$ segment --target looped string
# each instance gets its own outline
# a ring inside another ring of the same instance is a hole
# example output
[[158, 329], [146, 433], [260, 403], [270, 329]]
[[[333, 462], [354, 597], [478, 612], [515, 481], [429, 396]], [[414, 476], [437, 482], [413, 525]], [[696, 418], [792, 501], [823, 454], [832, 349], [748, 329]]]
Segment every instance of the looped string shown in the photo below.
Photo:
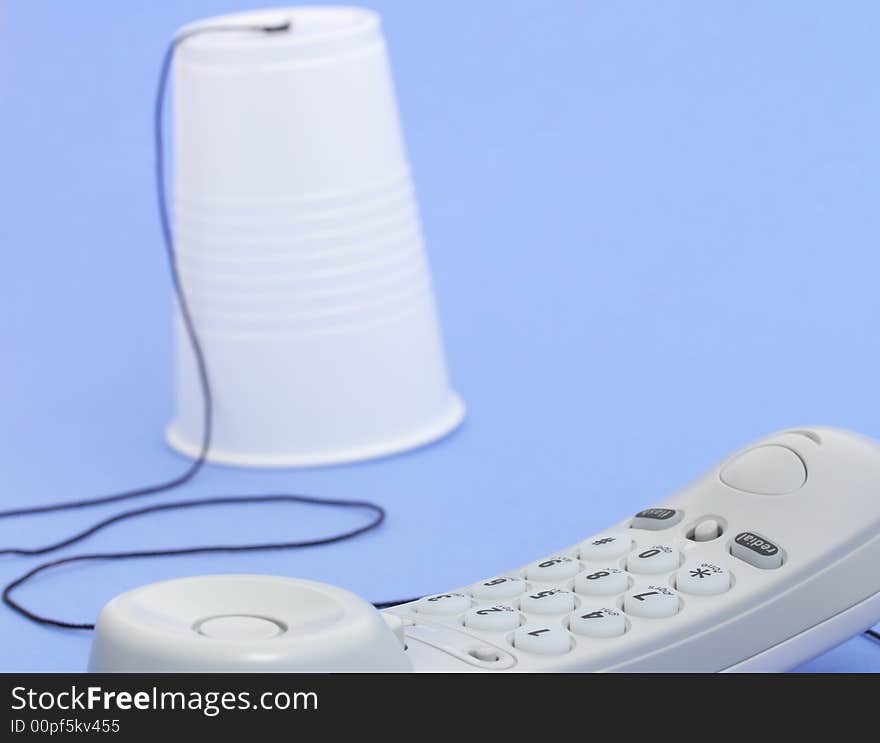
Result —
[[[28, 620], [44, 625], [68, 629], [94, 630], [94, 623], [65, 621], [41, 615], [26, 608], [12, 598], [13, 591], [43, 572], [70, 563], [164, 557], [211, 553], [234, 553], [297, 549], [345, 541], [377, 528], [383, 523], [386, 513], [380, 505], [369, 501], [320, 498], [293, 494], [269, 494], [246, 496], [221, 496], [173, 502], [124, 511], [101, 521], [72, 536], [42, 547], [26, 548], [0, 548], [0, 555], [25, 556], [45, 555], [75, 544], [116, 523], [160, 512], [227, 505], [249, 505], [263, 503], [292, 503], [369, 511], [372, 518], [362, 526], [329, 536], [298, 541], [233, 545], [208, 545], [156, 550], [139, 550], [75, 555], [40, 564], [4, 587], [2, 595], [3, 603]], [[175, 52], [182, 43], [195, 36], [210, 33], [235, 32], [275, 33], [291, 31], [292, 23], [286, 22], [270, 25], [227, 25], [194, 28], [177, 35], [167, 47], [161, 65], [154, 107], [154, 156], [156, 195], [162, 236], [172, 283], [180, 315], [195, 359], [203, 403], [203, 428], [199, 455], [181, 474], [167, 481], [103, 496], [0, 511], [0, 520], [86, 508], [143, 497], [173, 490], [191, 481], [206, 463], [211, 444], [214, 408], [212, 390], [205, 356], [180, 277], [167, 200], [165, 178], [163, 125], [167, 85]], [[411, 600], [375, 603], [378, 609]]]

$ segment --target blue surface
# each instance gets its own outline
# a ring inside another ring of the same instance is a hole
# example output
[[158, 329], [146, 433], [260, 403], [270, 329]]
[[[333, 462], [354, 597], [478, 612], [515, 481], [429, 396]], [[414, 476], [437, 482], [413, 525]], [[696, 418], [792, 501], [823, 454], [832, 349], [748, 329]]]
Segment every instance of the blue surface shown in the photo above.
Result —
[[[326, 496], [375, 498], [391, 511], [387, 527], [354, 542], [295, 553], [206, 557], [69, 567], [48, 574], [17, 595], [37, 610], [75, 620], [91, 620], [110, 596], [148, 581], [205, 572], [270, 572], [334, 582], [378, 601], [440, 590], [516, 565], [587, 535], [686, 483], [735, 447], [777, 428], [808, 423], [838, 425], [880, 436], [877, 337], [880, 210], [880, 91], [876, 79], [877, 3], [747, 2], [377, 2], [385, 21], [455, 385], [470, 406], [466, 424], [455, 436], [422, 451], [363, 465], [303, 471], [247, 471], [211, 466], [185, 491], [152, 499], [286, 489]], [[170, 291], [162, 257], [152, 191], [150, 109], [159, 58], [174, 28], [191, 19], [263, 4], [198, 0], [174, 3], [8, 0], [0, 10], [0, 289], [2, 484], [0, 507], [93, 495], [167, 477], [185, 465], [161, 440], [171, 409]], [[316, 535], [356, 522], [350, 515], [299, 508], [261, 508], [161, 516], [120, 526], [64, 553]], [[44, 629], [0, 610], [0, 670], [80, 670], [86, 663], [89, 635]], [[33, 545], [60, 537], [116, 510], [111, 506], [82, 513], [0, 522], [0, 544]], [[880, 645], [858, 637], [803, 667], [811, 671], [880, 671]], [[0, 557], [0, 580], [7, 582], [37, 561]]]

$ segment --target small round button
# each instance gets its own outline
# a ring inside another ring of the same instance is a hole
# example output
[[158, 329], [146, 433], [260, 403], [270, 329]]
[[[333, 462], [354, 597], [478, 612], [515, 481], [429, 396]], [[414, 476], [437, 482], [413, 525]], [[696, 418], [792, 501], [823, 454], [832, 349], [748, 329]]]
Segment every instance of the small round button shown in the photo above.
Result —
[[579, 558], [586, 561], [604, 561], [621, 557], [632, 549], [633, 541], [628, 534], [621, 532], [609, 532], [584, 541], [578, 547]]
[[517, 577], [507, 576], [499, 576], [472, 586], [470, 591], [474, 597], [482, 600], [491, 601], [513, 598], [524, 592], [526, 586], [525, 581]]
[[471, 604], [470, 598], [462, 594], [456, 593], [450, 594], [441, 594], [423, 598], [416, 602], [415, 607], [416, 611], [423, 614], [436, 615], [452, 615], [461, 613], [468, 609]]
[[573, 577], [580, 569], [578, 561], [565, 555], [558, 555], [530, 564], [527, 569], [526, 576], [529, 580], [545, 582], [554, 582]]
[[677, 614], [680, 608], [680, 599], [674, 592], [664, 586], [652, 585], [644, 588], [636, 589], [624, 598], [624, 611], [634, 616], [646, 618], [665, 618]]
[[264, 640], [283, 634], [285, 630], [284, 626], [273, 620], [264, 617], [245, 615], [225, 615], [206, 619], [198, 623], [195, 628], [198, 633], [209, 638], [218, 639], [230, 642], [246, 642]]
[[569, 619], [570, 629], [577, 634], [595, 638], [610, 638], [622, 635], [627, 631], [626, 619], [617, 609], [602, 607], [603, 608], [587, 609], [572, 614]]
[[572, 641], [569, 633], [560, 626], [551, 625], [545, 626], [533, 625], [519, 628], [514, 632], [513, 644], [516, 649], [527, 652], [543, 655], [561, 655], [570, 651], [572, 647]]
[[575, 597], [573, 593], [559, 589], [536, 590], [537, 591], [523, 595], [520, 601], [520, 607], [525, 613], [547, 614], [566, 613], [572, 611], [575, 605]]
[[506, 631], [514, 629], [520, 625], [520, 614], [515, 608], [507, 605], [496, 605], [488, 607], [473, 607], [464, 614], [464, 623], [466, 627], [486, 631]]
[[685, 563], [676, 575], [675, 583], [678, 590], [684, 593], [703, 596], [709, 596], [721, 594], [729, 590], [731, 586], [731, 576], [730, 571], [723, 567], [709, 562]]
[[639, 574], [658, 574], [672, 571], [679, 566], [679, 555], [677, 551], [665, 545], [654, 545], [640, 550], [628, 556], [626, 565], [628, 571]]
[[629, 587], [629, 578], [623, 571], [616, 568], [607, 567], [600, 569], [590, 569], [579, 574], [575, 579], [574, 588], [577, 593], [592, 596], [603, 596], [612, 595], [624, 592]]

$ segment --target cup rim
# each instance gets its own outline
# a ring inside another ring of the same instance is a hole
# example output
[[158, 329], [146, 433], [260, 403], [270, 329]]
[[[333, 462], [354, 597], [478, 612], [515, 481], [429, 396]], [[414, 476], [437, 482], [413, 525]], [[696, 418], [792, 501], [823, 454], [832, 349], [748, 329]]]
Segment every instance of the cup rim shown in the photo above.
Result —
[[178, 29], [177, 38], [197, 29], [210, 27], [278, 25], [286, 21], [291, 23], [290, 31], [268, 34], [259, 34], [249, 31], [208, 34], [190, 37], [178, 51], [176, 65], [193, 64], [218, 68], [249, 70], [264, 62], [287, 65], [314, 64], [323, 60], [338, 60], [357, 52], [383, 44], [379, 14], [367, 8], [348, 5], [314, 5], [256, 9], [212, 16], [191, 22]]

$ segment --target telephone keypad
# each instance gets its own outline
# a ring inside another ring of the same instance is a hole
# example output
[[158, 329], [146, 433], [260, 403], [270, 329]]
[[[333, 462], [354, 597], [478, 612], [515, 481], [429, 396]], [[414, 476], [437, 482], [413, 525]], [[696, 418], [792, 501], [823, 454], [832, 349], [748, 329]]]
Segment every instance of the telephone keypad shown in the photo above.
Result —
[[[713, 601], [732, 590], [735, 580], [728, 564], [736, 564], [725, 546], [713, 547], [711, 542], [697, 543], [682, 532], [664, 540], [655, 528], [653, 533], [623, 530], [607, 532], [534, 562], [517, 572], [498, 576], [472, 585], [463, 591], [427, 597], [409, 606], [429, 623], [455, 624], [464, 632], [487, 643], [505, 645], [513, 652], [532, 655], [536, 663], [539, 656], [560, 656], [583, 649], [641, 632], [646, 625], [668, 621], [686, 609], [688, 601]], [[658, 520], [681, 522], [682, 511]]]

